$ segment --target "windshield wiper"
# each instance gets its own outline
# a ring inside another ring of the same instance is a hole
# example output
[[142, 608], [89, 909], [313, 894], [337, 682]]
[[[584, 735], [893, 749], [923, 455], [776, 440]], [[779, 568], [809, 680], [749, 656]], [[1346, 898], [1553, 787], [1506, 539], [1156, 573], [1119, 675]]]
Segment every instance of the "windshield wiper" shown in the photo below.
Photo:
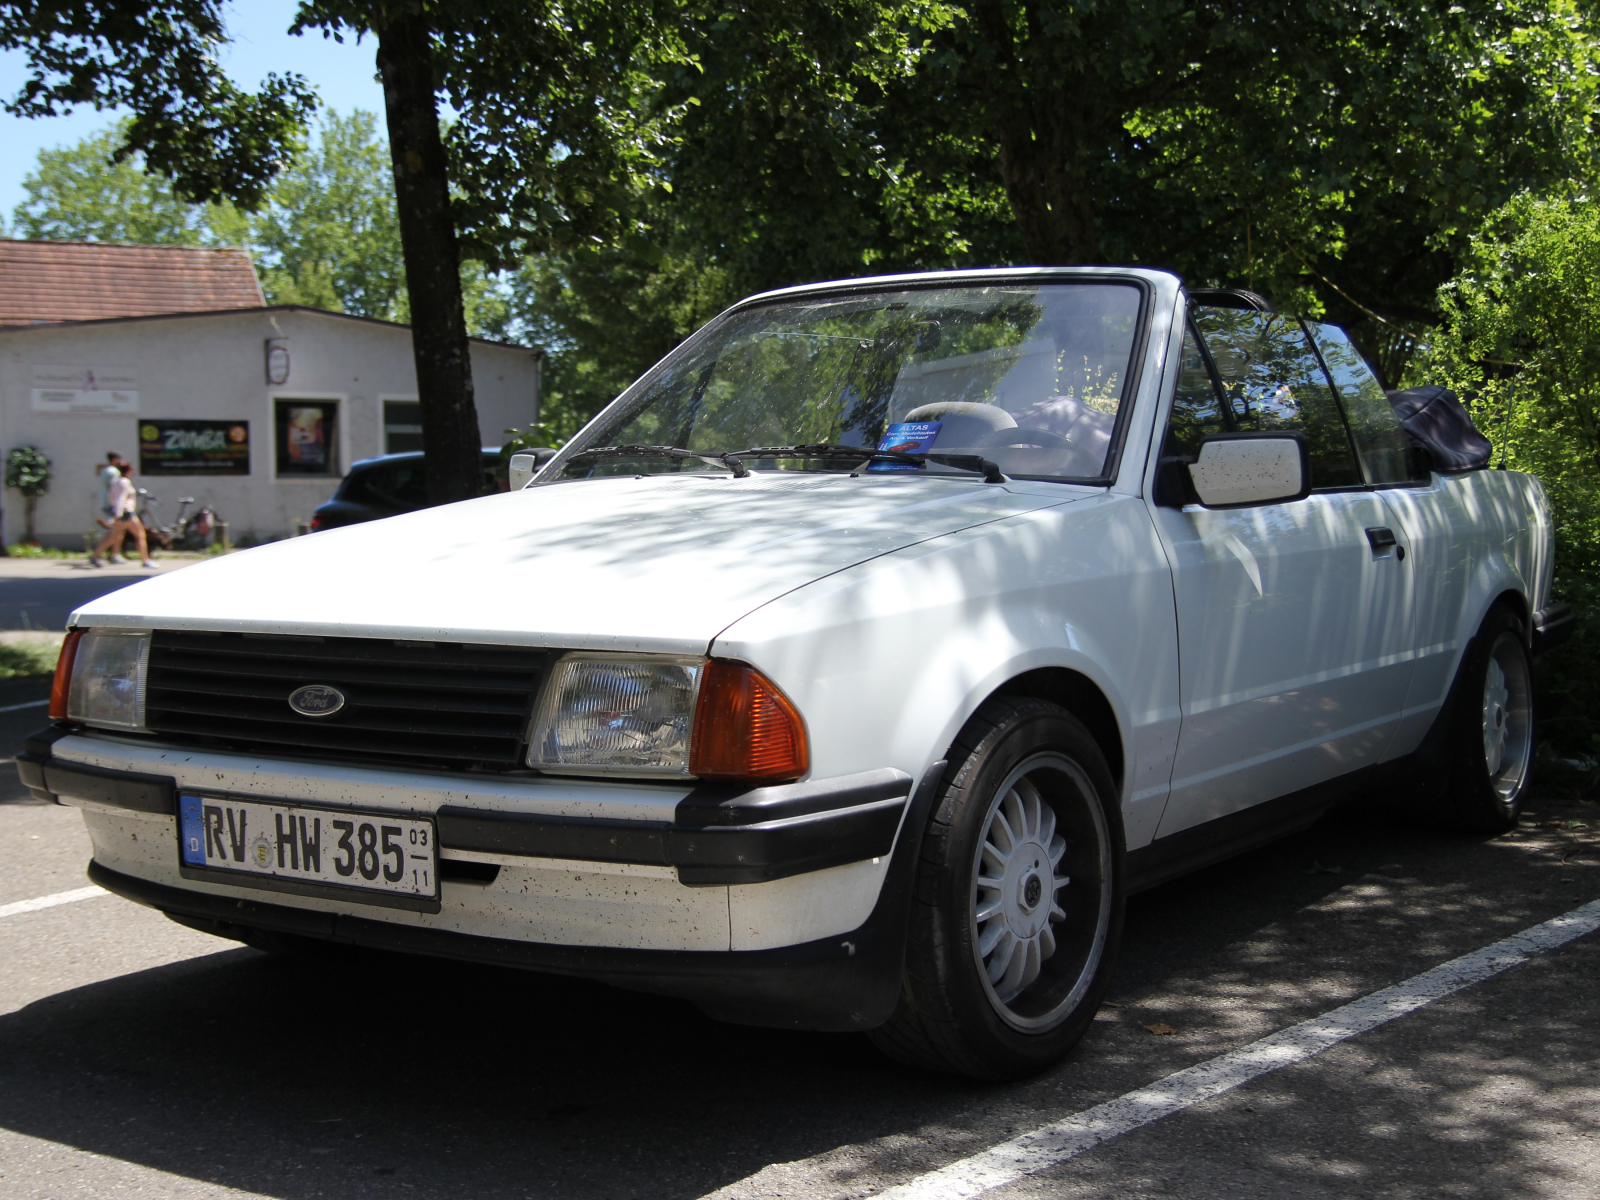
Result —
[[837, 458], [846, 457], [869, 461], [877, 460], [905, 462], [920, 466], [933, 462], [956, 469], [982, 474], [988, 484], [1009, 482], [997, 464], [978, 455], [930, 453], [925, 454], [888, 450], [876, 450], [863, 447], [824, 443], [757, 447], [730, 452], [723, 457], [728, 459], [753, 458]]
[[671, 446], [647, 444], [627, 444], [589, 448], [575, 453], [567, 460], [568, 464], [583, 459], [626, 458], [658, 456], [682, 459], [695, 459], [726, 468], [736, 477], [743, 478], [749, 476], [749, 469], [741, 459], [733, 455], [715, 452], [699, 452]]

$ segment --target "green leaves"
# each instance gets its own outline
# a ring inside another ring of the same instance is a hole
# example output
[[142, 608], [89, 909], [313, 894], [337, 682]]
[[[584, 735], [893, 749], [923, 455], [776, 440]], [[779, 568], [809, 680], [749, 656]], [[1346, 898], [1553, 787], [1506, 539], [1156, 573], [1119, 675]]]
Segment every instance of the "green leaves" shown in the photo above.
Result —
[[253, 250], [267, 302], [301, 304], [392, 320], [405, 320], [404, 273], [387, 152], [372, 115], [358, 110], [346, 117], [331, 112], [261, 196], [256, 212], [248, 213], [228, 203], [199, 205], [179, 199], [168, 179], [146, 170], [140, 155], [115, 162], [114, 149], [127, 141], [126, 121], [70, 147], [40, 152], [37, 168], [23, 179], [27, 199], [13, 213], [15, 235], [30, 239], [154, 244], [243, 246]]
[[233, 244], [244, 218], [230, 206], [199, 206], [175, 197], [169, 179], [147, 172], [139, 155], [116, 161], [115, 152], [127, 142], [126, 119], [70, 147], [41, 150], [36, 168], [22, 180], [26, 198], [13, 214], [13, 235], [30, 240], [97, 241], [115, 243], [196, 245]]
[[1600, 750], [1600, 563], [1600, 215], [1586, 191], [1574, 189], [1564, 195], [1521, 194], [1491, 216], [1472, 237], [1461, 271], [1438, 294], [1445, 321], [1430, 339], [1429, 380], [1451, 386], [1469, 401], [1475, 422], [1495, 445], [1495, 462], [1538, 475], [1549, 496], [1556, 540], [1554, 590], [1578, 611], [1578, 629], [1574, 638], [1542, 663], [1543, 730], [1557, 745], [1569, 750]]
[[316, 97], [300, 75], [269, 75], [255, 94], [239, 90], [216, 64], [215, 49], [225, 38], [219, 0], [12, 0], [0, 5], [0, 48], [25, 52], [28, 74], [22, 89], [3, 106], [16, 116], [51, 116], [82, 103], [102, 109], [126, 106], [133, 114], [117, 153], [119, 162], [140, 153], [152, 169], [171, 178], [180, 196], [197, 201], [233, 200], [248, 208], [255, 206], [293, 148], [297, 134], [316, 107]]
[[304, 304], [392, 320], [402, 319], [405, 279], [387, 146], [377, 134], [374, 115], [358, 110], [346, 117], [330, 113], [323, 123], [317, 143], [300, 152], [272, 187], [261, 210], [251, 221], [250, 240], [260, 256], [263, 287], [272, 302]]
[[41, 450], [31, 445], [13, 447], [6, 457], [4, 478], [5, 486], [17, 490], [27, 497], [37, 497], [47, 493], [52, 477], [52, 462]]

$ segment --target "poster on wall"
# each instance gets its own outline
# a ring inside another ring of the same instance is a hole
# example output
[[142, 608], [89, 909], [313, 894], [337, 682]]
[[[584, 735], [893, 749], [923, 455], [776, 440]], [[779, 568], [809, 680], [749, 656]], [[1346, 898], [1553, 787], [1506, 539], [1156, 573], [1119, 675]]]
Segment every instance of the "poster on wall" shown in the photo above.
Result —
[[140, 441], [140, 473], [146, 475], [250, 475], [249, 422], [241, 420], [180, 419], [147, 419], [139, 423]]
[[332, 401], [280, 400], [275, 403], [277, 474], [281, 476], [312, 475], [338, 475], [337, 436], [337, 403]]
[[139, 396], [135, 371], [124, 367], [79, 367], [63, 365], [35, 365], [32, 369], [31, 407], [34, 412], [68, 414], [137, 414]]
[[324, 415], [321, 406], [290, 407], [287, 425], [288, 456], [295, 468], [309, 472], [320, 472], [326, 470], [327, 450]]

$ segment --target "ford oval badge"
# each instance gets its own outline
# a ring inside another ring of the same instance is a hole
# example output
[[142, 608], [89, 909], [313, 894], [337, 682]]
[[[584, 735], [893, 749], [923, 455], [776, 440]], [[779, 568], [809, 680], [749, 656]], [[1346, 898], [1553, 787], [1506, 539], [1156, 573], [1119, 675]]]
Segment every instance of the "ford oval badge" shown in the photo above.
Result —
[[325, 717], [335, 714], [347, 704], [347, 696], [337, 688], [325, 685], [305, 685], [294, 690], [288, 697], [288, 704], [296, 712], [307, 717]]

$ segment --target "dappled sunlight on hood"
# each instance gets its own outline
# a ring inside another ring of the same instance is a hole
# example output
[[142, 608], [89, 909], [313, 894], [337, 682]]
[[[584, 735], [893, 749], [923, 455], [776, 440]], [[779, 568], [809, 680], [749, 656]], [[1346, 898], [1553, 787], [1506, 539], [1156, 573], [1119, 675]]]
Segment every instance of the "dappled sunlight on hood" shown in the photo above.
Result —
[[647, 650], [702, 649], [718, 631], [763, 602], [831, 573], [924, 539], [1095, 494], [1071, 487], [1025, 493], [968, 479], [849, 476], [772, 472], [744, 478], [693, 475], [614, 478], [542, 486], [276, 543], [136, 585], [89, 603], [75, 615], [79, 623], [279, 632], [338, 627], [340, 633]]

